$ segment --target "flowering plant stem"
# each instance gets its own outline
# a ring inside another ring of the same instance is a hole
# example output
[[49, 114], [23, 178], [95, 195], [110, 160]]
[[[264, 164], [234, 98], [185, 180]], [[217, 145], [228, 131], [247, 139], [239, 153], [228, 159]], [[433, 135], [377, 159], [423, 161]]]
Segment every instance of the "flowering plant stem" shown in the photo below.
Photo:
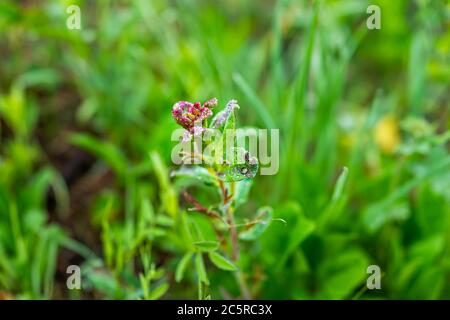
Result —
[[[233, 194], [229, 195], [227, 189], [222, 181], [218, 180], [219, 184], [222, 194], [223, 208], [225, 209], [225, 213], [224, 213], [227, 218], [229, 233], [230, 233], [231, 251], [232, 251], [231, 256], [232, 261], [237, 264], [237, 262], [239, 259], [239, 242], [237, 228], [238, 227], [235, 223], [234, 218], [234, 212], [233, 207], [228, 203], [233, 196]], [[251, 300], [252, 296], [245, 279], [244, 275], [240, 269], [237, 269], [234, 274], [240, 289], [242, 297], [247, 300]], [[231, 182], [229, 184], [232, 191], [234, 194], [235, 186], [235, 182]]]

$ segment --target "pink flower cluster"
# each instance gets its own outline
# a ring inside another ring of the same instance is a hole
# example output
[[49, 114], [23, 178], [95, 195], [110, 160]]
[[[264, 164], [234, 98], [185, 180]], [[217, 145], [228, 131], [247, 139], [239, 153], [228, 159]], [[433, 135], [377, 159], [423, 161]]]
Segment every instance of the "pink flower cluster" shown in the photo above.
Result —
[[193, 103], [185, 101], [180, 101], [174, 104], [172, 111], [172, 114], [177, 123], [187, 130], [193, 133], [195, 127], [201, 127], [204, 120], [212, 116], [212, 108], [217, 105], [217, 100], [218, 99], [214, 98], [207, 101], [202, 105], [198, 102]]

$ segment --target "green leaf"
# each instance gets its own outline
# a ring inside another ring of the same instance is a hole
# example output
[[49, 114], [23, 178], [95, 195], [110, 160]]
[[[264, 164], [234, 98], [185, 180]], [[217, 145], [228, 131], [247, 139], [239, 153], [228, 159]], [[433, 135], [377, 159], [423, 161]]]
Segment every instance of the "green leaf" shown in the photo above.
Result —
[[151, 291], [151, 293], [149, 297], [150, 300], [156, 300], [163, 296], [168, 290], [169, 289], [169, 285], [167, 283], [163, 283]]
[[47, 219], [47, 214], [45, 211], [38, 209], [32, 209], [28, 211], [27, 211], [23, 219], [23, 228], [28, 232], [32, 232], [37, 234], [40, 232], [39, 231], [43, 229]]
[[171, 176], [178, 178], [183, 182], [183, 187], [198, 183], [198, 182], [203, 183], [207, 185], [218, 185], [217, 180], [214, 174], [207, 169], [203, 167], [199, 166], [194, 166], [192, 167], [183, 167], [171, 173]]
[[[403, 265], [396, 278], [391, 280], [401, 291], [401, 296], [407, 299], [439, 299], [441, 292], [445, 285], [445, 269], [433, 262], [427, 263], [418, 258], [417, 258], [406, 261]], [[434, 285], [430, 287], [430, 282]]]
[[94, 288], [110, 297], [114, 297], [119, 298], [121, 293], [121, 289], [120, 285], [114, 277], [110, 274], [106, 272], [89, 269], [86, 274], [87, 280]]
[[60, 80], [59, 74], [56, 70], [49, 68], [41, 68], [39, 69], [35, 69], [26, 72], [20, 76], [16, 83], [19, 87], [26, 88], [33, 86], [40, 86], [51, 89], [57, 85]]
[[220, 180], [227, 182], [240, 181], [254, 178], [258, 171], [259, 165], [258, 160], [243, 148], [239, 147], [240, 148], [232, 148], [232, 155], [230, 160], [227, 154], [227, 161], [223, 164], [217, 169], [217, 175]]
[[147, 198], [142, 198], [141, 203], [141, 205], [138, 216], [138, 227], [140, 232], [143, 232], [145, 228], [154, 223], [156, 219], [153, 207], [149, 199]]
[[[363, 212], [363, 218], [366, 224], [374, 219], [377, 222], [377, 215], [387, 211], [391, 209], [415, 187], [426, 180], [430, 180], [437, 177], [442, 176], [443, 172], [447, 172], [450, 168], [450, 157], [444, 157], [438, 161], [435, 161], [429, 165], [419, 174], [414, 178], [397, 187], [394, 191], [388, 194], [387, 197], [375, 203], [370, 204]], [[370, 229], [376, 230], [378, 226], [376, 222]], [[398, 213], [393, 215], [398, 217]]]
[[258, 115], [263, 121], [266, 127], [270, 129], [276, 128], [275, 122], [273, 121], [272, 117], [268, 111], [267, 108], [255, 92], [239, 73], [232, 74], [234, 81], [238, 87], [244, 94], [247, 98], [250, 103], [250, 105], [255, 111]]
[[184, 277], [184, 273], [189, 262], [193, 254], [192, 252], [187, 252], [180, 261], [176, 269], [175, 276], [175, 280], [176, 282], [180, 282], [183, 278]]
[[204, 264], [202, 255], [201, 253], [197, 253], [195, 259], [195, 263], [198, 276], [200, 281], [207, 285], [209, 285], [209, 279], [208, 279]]
[[334, 188], [333, 194], [330, 201], [328, 205], [322, 212], [316, 222], [319, 232], [323, 232], [327, 225], [333, 225], [334, 223], [339, 217], [346, 203], [347, 199], [343, 192], [347, 180], [348, 174], [348, 167], [343, 167], [342, 171], [338, 178]]
[[31, 106], [26, 100], [24, 89], [18, 85], [11, 87], [10, 94], [4, 96], [0, 94], [0, 115], [2, 115], [4, 120], [11, 128], [15, 135], [23, 137], [28, 136], [32, 129], [33, 129], [36, 117], [36, 109]]
[[172, 217], [176, 217], [178, 212], [178, 202], [177, 195], [173, 187], [170, 182], [167, 168], [164, 164], [158, 152], [153, 150], [150, 154], [150, 157], [152, 161], [153, 167], [161, 189], [160, 196], [165, 209]]
[[385, 224], [392, 221], [405, 221], [410, 215], [409, 208], [407, 203], [404, 202], [387, 208], [385, 208], [382, 210], [367, 210], [363, 215], [363, 222], [366, 227], [370, 232], [374, 232], [378, 230]]
[[342, 172], [339, 177], [336, 183], [333, 195], [332, 197], [332, 201], [334, 202], [340, 199], [341, 196], [347, 179], [348, 173], [348, 169], [347, 167], [343, 167]]
[[193, 243], [195, 248], [199, 251], [205, 252], [206, 251], [212, 251], [217, 250], [219, 246], [219, 242], [215, 241], [199, 241]]
[[56, 198], [58, 202], [59, 211], [62, 213], [67, 213], [68, 209], [69, 197], [67, 187], [63, 179], [58, 172], [50, 168], [44, 168], [39, 171], [33, 176], [28, 188], [26, 189], [28, 201], [30, 201], [34, 206], [38, 207], [42, 206], [42, 202], [50, 185], [52, 187], [55, 193]]
[[236, 124], [236, 118], [234, 109], [230, 109], [230, 110], [225, 112], [227, 112], [227, 119], [225, 123], [224, 130], [235, 130]]
[[288, 259], [296, 250], [301, 243], [311, 235], [316, 228], [315, 222], [305, 216], [302, 208], [297, 203], [293, 203], [289, 208], [293, 219], [288, 220], [288, 224], [293, 225], [288, 232], [288, 236], [284, 245], [284, 250], [279, 259], [276, 267], [278, 270], [282, 268]]
[[87, 260], [88, 259], [97, 259], [96, 254], [89, 248], [80, 242], [74, 240], [69, 237], [66, 237], [61, 240], [61, 246], [76, 253], [77, 253]]
[[125, 157], [118, 147], [111, 143], [102, 141], [87, 134], [78, 133], [71, 135], [70, 139], [71, 143], [84, 149], [88, 151], [107, 163], [115, 173], [124, 178], [127, 170], [127, 162]]
[[244, 232], [240, 233], [239, 238], [247, 241], [254, 240], [261, 236], [268, 227], [272, 220], [273, 213], [273, 209], [270, 207], [263, 207], [258, 210], [255, 219], [256, 223]]
[[218, 129], [223, 128], [223, 130], [228, 129], [235, 129], [235, 117], [234, 110], [235, 108], [239, 108], [236, 101], [233, 100], [228, 102], [227, 106], [221, 111], [216, 114], [213, 119], [210, 127], [214, 129]]
[[[427, 265], [420, 271], [416, 279], [413, 280], [411, 286], [405, 294], [406, 297], [410, 299], [428, 299], [435, 300], [440, 298], [442, 290], [445, 288], [447, 270], [439, 266], [431, 265]], [[431, 288], [429, 284], [433, 284]]]
[[366, 270], [369, 265], [369, 261], [365, 254], [357, 249], [353, 249], [353, 250], [328, 257], [320, 266], [318, 273], [321, 280], [322, 287], [320, 288], [319, 299], [345, 299], [359, 286], [367, 279], [367, 275]]
[[438, 233], [421, 240], [415, 242], [408, 251], [408, 255], [412, 258], [416, 258], [422, 263], [429, 262], [431, 263], [441, 255], [445, 249], [446, 245], [446, 240], [444, 235]]
[[447, 222], [450, 215], [450, 209], [449, 202], [444, 197], [433, 190], [428, 184], [425, 184], [419, 189], [417, 203], [417, 209], [415, 214], [418, 226], [420, 228], [424, 235], [430, 235], [444, 233], [448, 224]]
[[238, 181], [236, 184], [234, 198], [233, 196], [234, 205], [235, 209], [240, 206], [246, 203], [247, 202], [250, 191], [253, 181], [254, 180], [246, 179], [244, 180]]
[[209, 252], [208, 254], [211, 261], [214, 265], [223, 270], [229, 271], [233, 271], [237, 270], [237, 267], [230, 261], [226, 258], [216, 252]]
[[[222, 132], [220, 138], [216, 138], [214, 142], [214, 161], [217, 163], [222, 163], [226, 156], [226, 150], [232, 148], [237, 145], [236, 141], [235, 124], [235, 116], [234, 109], [239, 107], [236, 101], [233, 100], [228, 102], [228, 103], [224, 110], [223, 110], [216, 115], [212, 121], [211, 128], [215, 129], [219, 129], [223, 127]], [[230, 146], [227, 146], [227, 140], [234, 144]], [[232, 159], [228, 159], [229, 162], [233, 162]]]

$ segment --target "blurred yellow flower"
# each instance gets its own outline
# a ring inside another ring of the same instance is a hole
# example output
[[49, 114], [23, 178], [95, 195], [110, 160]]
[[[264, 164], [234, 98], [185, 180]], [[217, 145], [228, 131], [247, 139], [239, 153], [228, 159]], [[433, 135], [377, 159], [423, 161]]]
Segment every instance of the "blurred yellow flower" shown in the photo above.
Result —
[[384, 152], [390, 154], [394, 152], [399, 144], [401, 139], [400, 136], [398, 122], [396, 118], [392, 115], [386, 115], [379, 120], [374, 129], [374, 138], [375, 142], [380, 149]]

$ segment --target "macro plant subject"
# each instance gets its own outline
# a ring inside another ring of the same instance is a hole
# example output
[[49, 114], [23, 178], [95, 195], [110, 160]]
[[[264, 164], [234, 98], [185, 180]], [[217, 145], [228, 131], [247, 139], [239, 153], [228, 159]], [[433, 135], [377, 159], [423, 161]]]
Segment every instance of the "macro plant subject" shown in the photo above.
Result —
[[[202, 104], [198, 102], [193, 103], [182, 101], [175, 103], [172, 109], [172, 115], [176, 122], [187, 130], [181, 139], [186, 142], [200, 135], [206, 135], [209, 130], [219, 130], [220, 134], [212, 141], [208, 141], [212, 146], [214, 151], [212, 156], [206, 157], [195, 152], [185, 155], [185, 159], [200, 158], [204, 160], [204, 166], [196, 165], [185, 165], [177, 171], [172, 172], [172, 177], [184, 179], [200, 180], [217, 191], [220, 196], [220, 201], [212, 206], [218, 210], [205, 207], [190, 193], [183, 191], [183, 196], [187, 203], [194, 206], [187, 210], [204, 214], [210, 219], [217, 236], [216, 240], [207, 242], [199, 241], [194, 243], [201, 248], [206, 245], [209, 258], [214, 265], [221, 269], [234, 272], [243, 298], [251, 299], [251, 292], [246, 283], [244, 276], [236, 265], [239, 258], [239, 240], [253, 240], [260, 236], [272, 221], [271, 208], [263, 208], [253, 219], [241, 222], [236, 219], [236, 208], [248, 194], [249, 190], [258, 171], [258, 159], [242, 148], [236, 148], [234, 144], [227, 145], [226, 141], [235, 141], [236, 111], [240, 108], [236, 100], [229, 101], [223, 110], [216, 113], [209, 126], [208, 121], [213, 114], [212, 108], [217, 106], [218, 100], [214, 98]], [[199, 277], [199, 298], [205, 297], [204, 285], [209, 285], [204, 268], [202, 257], [202, 248], [196, 254], [196, 266]], [[230, 260], [217, 252], [221, 250], [229, 251]], [[225, 156], [227, 149], [231, 151], [231, 158]], [[232, 135], [232, 139], [225, 139], [225, 134]], [[183, 264], [188, 262], [182, 260]]]

